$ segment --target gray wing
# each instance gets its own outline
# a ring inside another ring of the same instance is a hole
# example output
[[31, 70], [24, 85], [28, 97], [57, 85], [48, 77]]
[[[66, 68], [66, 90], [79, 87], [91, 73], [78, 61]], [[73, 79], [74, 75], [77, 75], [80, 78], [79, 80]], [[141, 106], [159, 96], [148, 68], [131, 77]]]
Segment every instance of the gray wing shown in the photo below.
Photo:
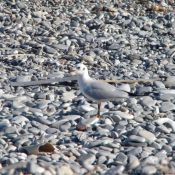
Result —
[[107, 83], [101, 82], [93, 81], [89, 83], [88, 86], [85, 87], [84, 92], [85, 96], [88, 96], [94, 99], [95, 100], [100, 100], [98, 101], [109, 99], [121, 98], [125, 98], [129, 97], [128, 93], [121, 90], [119, 90], [113, 86]]

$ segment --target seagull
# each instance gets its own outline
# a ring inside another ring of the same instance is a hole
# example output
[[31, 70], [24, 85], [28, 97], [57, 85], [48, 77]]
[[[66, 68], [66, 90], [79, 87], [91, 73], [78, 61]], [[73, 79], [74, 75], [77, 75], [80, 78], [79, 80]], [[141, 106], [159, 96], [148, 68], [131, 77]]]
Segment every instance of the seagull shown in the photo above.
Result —
[[87, 98], [91, 100], [96, 102], [98, 105], [98, 110], [97, 117], [100, 118], [100, 112], [101, 102], [111, 101], [116, 99], [120, 99], [134, 97], [139, 96], [143, 96], [146, 94], [141, 95], [128, 92], [117, 88], [107, 83], [98, 81], [94, 79], [93, 79], [89, 76], [87, 67], [84, 64], [80, 63], [78, 64], [77, 64], [75, 69], [71, 69], [70, 72], [75, 72], [77, 77], [79, 87], [83, 95]]

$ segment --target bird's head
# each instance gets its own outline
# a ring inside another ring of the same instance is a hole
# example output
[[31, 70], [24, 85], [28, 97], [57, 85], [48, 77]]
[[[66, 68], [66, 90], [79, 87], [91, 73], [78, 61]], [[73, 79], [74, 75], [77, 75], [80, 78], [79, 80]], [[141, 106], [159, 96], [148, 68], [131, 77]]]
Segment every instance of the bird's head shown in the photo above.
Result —
[[78, 75], [82, 75], [88, 73], [88, 69], [87, 68], [84, 64], [80, 63], [76, 65], [75, 69], [71, 70], [70, 71], [70, 72], [74, 72]]

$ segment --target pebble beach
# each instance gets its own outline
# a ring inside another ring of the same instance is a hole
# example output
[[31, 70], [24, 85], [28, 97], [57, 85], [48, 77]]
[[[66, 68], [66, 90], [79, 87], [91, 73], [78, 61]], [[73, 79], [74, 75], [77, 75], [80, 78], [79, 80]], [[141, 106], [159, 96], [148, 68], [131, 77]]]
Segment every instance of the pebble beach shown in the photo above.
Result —
[[[7, 175], [121, 175], [175, 175], [175, 70], [175, 4], [173, 0], [79, 0], [9, 0], [0, 2], [0, 175]], [[103, 102], [101, 108], [101, 118], [93, 117], [97, 112], [97, 104], [83, 96], [79, 88], [74, 74], [68, 71], [73, 67], [82, 62], [88, 67], [89, 75], [98, 80], [130, 80], [130, 83], [110, 83], [118, 88], [133, 93], [150, 95]], [[47, 82], [48, 80], [53, 83], [47, 83], [31, 85], [31, 82]], [[147, 81], [133, 81], [142, 79]], [[54, 83], [54, 79], [60, 79]], [[22, 83], [28, 83], [25, 87]], [[156, 81], [148, 81], [152, 79]]]

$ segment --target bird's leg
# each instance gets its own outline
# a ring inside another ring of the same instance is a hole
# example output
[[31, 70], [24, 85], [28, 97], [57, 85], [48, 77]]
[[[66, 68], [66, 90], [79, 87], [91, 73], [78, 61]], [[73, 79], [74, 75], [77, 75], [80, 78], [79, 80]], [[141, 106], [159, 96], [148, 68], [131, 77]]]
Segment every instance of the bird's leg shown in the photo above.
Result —
[[97, 117], [100, 118], [100, 110], [101, 104], [102, 103], [98, 104], [98, 110], [97, 114], [92, 117], [95, 118]]
[[97, 115], [99, 119], [100, 117], [100, 111], [101, 103], [99, 103], [98, 106], [98, 112]]

